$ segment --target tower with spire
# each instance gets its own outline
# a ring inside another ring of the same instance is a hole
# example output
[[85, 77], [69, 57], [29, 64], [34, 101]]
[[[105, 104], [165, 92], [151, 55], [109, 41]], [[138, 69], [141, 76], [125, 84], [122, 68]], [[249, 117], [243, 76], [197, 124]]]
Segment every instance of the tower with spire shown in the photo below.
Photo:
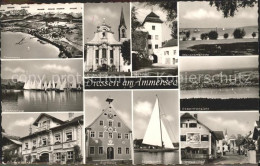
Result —
[[127, 35], [126, 35], [127, 33], [126, 32], [127, 28], [125, 22], [124, 16], [123, 7], [121, 9], [121, 13], [119, 26], [118, 29], [119, 41], [122, 42], [126, 40], [127, 40]]

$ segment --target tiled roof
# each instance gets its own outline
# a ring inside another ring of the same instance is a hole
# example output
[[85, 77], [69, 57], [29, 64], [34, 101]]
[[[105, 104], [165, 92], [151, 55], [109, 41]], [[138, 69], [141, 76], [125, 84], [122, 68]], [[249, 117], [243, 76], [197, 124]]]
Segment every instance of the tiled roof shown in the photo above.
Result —
[[160, 23], [164, 23], [163, 22], [158, 15], [157, 16], [154, 12], [150, 12], [152, 13], [148, 14], [144, 20], [143, 24], [146, 22]]

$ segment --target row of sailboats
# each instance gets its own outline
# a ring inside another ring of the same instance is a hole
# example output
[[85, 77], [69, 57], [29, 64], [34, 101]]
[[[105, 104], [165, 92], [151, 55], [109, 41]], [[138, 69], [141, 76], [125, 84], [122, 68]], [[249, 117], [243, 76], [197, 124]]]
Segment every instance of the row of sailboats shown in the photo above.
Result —
[[41, 80], [39, 81], [33, 80], [35, 81], [33, 81], [29, 79], [25, 82], [23, 90], [36, 90], [43, 91], [54, 90], [60, 92], [67, 90], [79, 91], [82, 90], [81, 84], [77, 83], [75, 79], [73, 79], [72, 83], [69, 83], [66, 78], [62, 82], [59, 78], [57, 82], [51, 81], [50, 80], [47, 84], [47, 81], [44, 81], [44, 84]]

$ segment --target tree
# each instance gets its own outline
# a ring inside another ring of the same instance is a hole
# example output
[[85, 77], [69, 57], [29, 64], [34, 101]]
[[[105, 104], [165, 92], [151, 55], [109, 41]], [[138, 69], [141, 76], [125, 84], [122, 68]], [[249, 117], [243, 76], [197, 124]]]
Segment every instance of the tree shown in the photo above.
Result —
[[253, 39], [255, 36], [256, 38], [256, 33], [254, 31], [252, 34]]
[[224, 37], [226, 40], [229, 36], [229, 34], [227, 33], [226, 34], [225, 32]]
[[121, 50], [124, 61], [124, 63], [128, 63], [126, 64], [130, 65], [130, 61], [131, 63], [130, 58], [131, 51], [130, 44], [130, 40], [126, 40], [128, 41], [124, 41], [122, 45]]
[[140, 21], [139, 22], [136, 16], [137, 12], [137, 9], [134, 7], [132, 7], [131, 12], [131, 28], [133, 33], [137, 28], [142, 27], [142, 25]]
[[208, 34], [209, 39], [213, 40], [217, 40], [218, 36], [218, 35], [217, 31], [210, 31]]
[[178, 27], [177, 26], [177, 21], [173, 21], [172, 23], [171, 34], [172, 38], [177, 39], [178, 38], [177, 31]]
[[206, 33], [202, 33], [200, 37], [202, 41], [203, 40], [207, 40], [208, 38], [208, 34]]
[[74, 151], [75, 161], [76, 163], [80, 163], [82, 160], [82, 158], [80, 149], [81, 148], [77, 145], [74, 146]]
[[209, 4], [216, 7], [218, 11], [222, 11], [224, 18], [231, 17], [233, 17], [234, 16], [236, 11], [238, 11], [239, 8], [254, 7], [254, 5], [257, 5], [258, 0], [230, 0], [226, 1], [214, 0], [210, 0]]
[[190, 31], [187, 31], [185, 34], [186, 38], [189, 39], [190, 37]]
[[242, 39], [246, 34], [247, 33], [243, 30], [245, 29], [236, 28], [233, 33], [234, 38], [237, 39]]

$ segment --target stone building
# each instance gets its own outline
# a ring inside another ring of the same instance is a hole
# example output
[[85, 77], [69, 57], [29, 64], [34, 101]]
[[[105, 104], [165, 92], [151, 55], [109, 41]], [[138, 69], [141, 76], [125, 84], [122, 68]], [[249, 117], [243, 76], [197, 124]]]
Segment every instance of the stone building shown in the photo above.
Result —
[[127, 40], [129, 40], [126, 30], [127, 28], [125, 22], [123, 10], [123, 8], [121, 12], [120, 22], [118, 28], [119, 41], [116, 40], [114, 36], [114, 32], [112, 32], [111, 26], [107, 25], [104, 18], [102, 25], [98, 26], [96, 32], [94, 32], [94, 38], [86, 43], [85, 46], [85, 72], [96, 72], [94, 71], [103, 72], [108, 72], [106, 71], [115, 72], [127, 72], [121, 50], [122, 43]]
[[217, 142], [219, 139], [216, 133], [209, 128], [198, 120], [197, 114], [192, 115], [188, 113], [186, 113], [181, 116], [181, 130], [180, 134], [181, 140], [180, 144], [181, 148], [181, 152], [182, 156], [180, 157], [184, 160], [187, 159], [191, 159], [195, 160], [200, 159], [204, 159], [206, 160], [212, 158], [217, 158]]
[[131, 130], [118, 115], [110, 103], [114, 100], [112, 99], [105, 100], [109, 103], [108, 107], [102, 111], [98, 117], [86, 128], [86, 155], [87, 161], [97, 161], [108, 160], [112, 161], [123, 160], [131, 160], [132, 142], [132, 132]]
[[79, 158], [82, 158], [82, 134], [83, 116], [74, 117], [73, 113], [69, 114], [71, 118], [67, 121], [64, 121], [47, 114], [43, 113], [34, 121], [33, 125], [37, 127], [35, 132], [32, 132], [28, 135], [20, 139], [22, 143], [22, 152], [23, 160], [28, 163], [28, 162], [53, 163], [66, 164], [70, 163], [81, 162]]

